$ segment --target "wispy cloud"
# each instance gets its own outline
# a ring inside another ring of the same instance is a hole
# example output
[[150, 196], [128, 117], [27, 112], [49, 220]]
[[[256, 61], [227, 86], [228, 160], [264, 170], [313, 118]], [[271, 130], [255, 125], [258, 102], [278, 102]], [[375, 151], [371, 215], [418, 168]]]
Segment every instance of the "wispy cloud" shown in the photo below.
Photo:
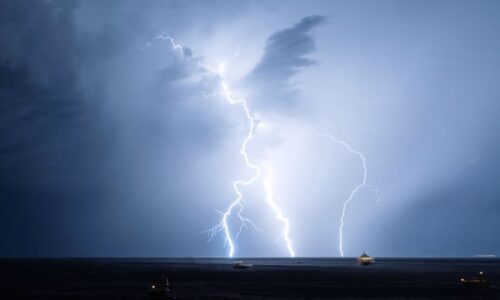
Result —
[[247, 77], [247, 81], [251, 81], [253, 85], [258, 85], [260, 89], [271, 90], [275, 92], [284, 93], [293, 91], [290, 81], [295, 74], [316, 63], [316, 61], [306, 56], [315, 49], [315, 41], [310, 31], [326, 21], [326, 16], [315, 15], [304, 18], [292, 27], [278, 31], [271, 35], [267, 40], [263, 56], [256, 66]]

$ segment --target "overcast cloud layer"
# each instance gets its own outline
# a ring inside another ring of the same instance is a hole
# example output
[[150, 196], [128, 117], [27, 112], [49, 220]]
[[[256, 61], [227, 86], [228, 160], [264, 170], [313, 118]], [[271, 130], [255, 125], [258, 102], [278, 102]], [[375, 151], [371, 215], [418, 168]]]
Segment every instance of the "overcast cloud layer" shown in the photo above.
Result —
[[[337, 230], [342, 204], [361, 179], [362, 169], [358, 157], [314, 133], [332, 133], [368, 157], [368, 184], [349, 205], [344, 234], [346, 255], [353, 256], [364, 250], [379, 256], [469, 256], [479, 254], [500, 254], [500, 88], [500, 4], [495, 1], [365, 1], [315, 1], [308, 3], [289, 1], [1, 1], [0, 16], [0, 256], [225, 256], [227, 251], [221, 234], [208, 244], [204, 230], [218, 223], [221, 211], [235, 198], [231, 180], [253, 176], [238, 152], [249, 127], [240, 106], [228, 104], [220, 93], [221, 77], [210, 69], [239, 50], [238, 58], [228, 61], [226, 74], [236, 96], [246, 98], [259, 124], [248, 151], [255, 162], [273, 166], [275, 198], [291, 222], [291, 235], [298, 256], [337, 256]], [[252, 218], [261, 230], [245, 229], [237, 242], [237, 256], [287, 256], [276, 219], [265, 204], [261, 179], [245, 190], [246, 216]], [[173, 37], [184, 48], [175, 50], [166, 35]]]

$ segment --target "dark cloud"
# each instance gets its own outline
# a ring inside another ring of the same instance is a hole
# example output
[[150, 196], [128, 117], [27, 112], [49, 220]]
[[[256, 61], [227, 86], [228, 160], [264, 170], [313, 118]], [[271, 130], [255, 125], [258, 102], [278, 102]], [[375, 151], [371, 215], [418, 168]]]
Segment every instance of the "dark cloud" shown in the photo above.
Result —
[[18, 1], [14, 2], [2, 2], [0, 22], [2, 30], [0, 41], [0, 68], [2, 107], [0, 118], [2, 133], [0, 143], [0, 167], [4, 172], [13, 175], [10, 179], [19, 184], [28, 179], [34, 182], [44, 181], [47, 177], [37, 178], [36, 174], [53, 165], [55, 159], [77, 145], [84, 134], [75, 139], [70, 132], [79, 128], [86, 114], [82, 98], [77, 85], [77, 70], [75, 42], [75, 31], [72, 20], [75, 7], [74, 2], [43, 2]]
[[[192, 157], [199, 157], [210, 151], [231, 127], [220, 115], [215, 99], [204, 99], [203, 92], [212, 93], [219, 79], [200, 66], [201, 59], [188, 48], [174, 50], [168, 40], [154, 40], [148, 29], [146, 15], [133, 30], [142, 38], [133, 38], [125, 33], [123, 20], [108, 20], [97, 22], [89, 10], [101, 8], [89, 2], [84, 4], [77, 1], [16, 1], [0, 3], [0, 199], [2, 207], [0, 255], [63, 255], [69, 251], [76, 253], [108, 253], [106, 246], [109, 236], [125, 230], [136, 233], [136, 242], [144, 236], [144, 219], [164, 220], [165, 214], [154, 213], [156, 217], [131, 214], [127, 207], [139, 207], [143, 211], [149, 211], [159, 199], [171, 198], [170, 207], [182, 208], [188, 196], [175, 197], [181, 190], [171, 186], [197, 167]], [[175, 216], [147, 231], [159, 234], [166, 223], [173, 225], [180, 220]], [[133, 249], [135, 241], [122, 237], [123, 251]], [[10, 228], [23, 228], [20, 239], [10, 235]], [[103, 244], [94, 250], [85, 245], [101, 240]], [[135, 229], [127, 228], [126, 217], [138, 224]], [[191, 238], [197, 239], [201, 226], [197, 223]], [[39, 225], [44, 219], [53, 221], [44, 226]], [[150, 47], [142, 47], [149, 39]], [[134, 7], [125, 3], [123, 7]]]
[[480, 174], [474, 173], [462, 178], [458, 184], [444, 185], [423, 193], [413, 199], [411, 203], [388, 220], [390, 228], [382, 238], [383, 242], [378, 241], [373, 243], [373, 250], [393, 256], [470, 256], [497, 253], [498, 245], [496, 238], [500, 233], [497, 223], [497, 217], [500, 212], [500, 205], [497, 200], [500, 196], [496, 182], [500, 176], [498, 170], [489, 170], [491, 166], [486, 165]]
[[[310, 34], [313, 29], [326, 21], [326, 17], [318, 15], [306, 17], [292, 27], [273, 33], [267, 40], [263, 56], [247, 78], [253, 85], [257, 85], [259, 90], [254, 98], [258, 99], [267, 98], [263, 102], [270, 101], [290, 103], [290, 93], [293, 92], [293, 84], [291, 84], [291, 80], [294, 75], [308, 67], [316, 63], [313, 59], [306, 57], [315, 49], [315, 43], [314, 39]], [[260, 97], [270, 93], [274, 96], [269, 100], [270, 97]], [[273, 105], [271, 102], [266, 105]], [[262, 103], [257, 104], [262, 106]]]

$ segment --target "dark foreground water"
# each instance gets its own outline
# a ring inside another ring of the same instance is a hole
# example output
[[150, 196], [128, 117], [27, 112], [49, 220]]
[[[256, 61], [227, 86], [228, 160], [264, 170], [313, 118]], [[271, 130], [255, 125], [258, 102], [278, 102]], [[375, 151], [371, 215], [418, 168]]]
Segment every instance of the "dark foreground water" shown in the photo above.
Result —
[[[244, 259], [255, 266], [246, 270], [236, 270], [231, 267], [234, 260], [228, 259], [106, 259], [0, 259], [0, 299], [148, 299], [148, 289], [151, 283], [165, 275], [169, 277], [176, 299], [496, 299], [500, 298], [500, 260], [483, 258], [471, 259], [377, 259], [375, 264], [368, 266], [358, 266], [354, 258], [335, 259]], [[460, 286], [459, 281], [461, 277], [475, 276], [479, 271], [483, 271], [494, 286], [477, 288]]]

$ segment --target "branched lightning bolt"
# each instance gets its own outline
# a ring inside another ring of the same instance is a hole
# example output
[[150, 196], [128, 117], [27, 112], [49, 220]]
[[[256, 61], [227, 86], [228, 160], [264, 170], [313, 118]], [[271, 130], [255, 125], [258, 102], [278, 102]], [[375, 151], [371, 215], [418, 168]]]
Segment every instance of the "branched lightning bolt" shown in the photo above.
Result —
[[362, 188], [366, 185], [367, 175], [367, 170], [366, 159], [364, 155], [360, 152], [353, 149], [351, 147], [347, 142], [340, 140], [332, 136], [333, 135], [319, 133], [318, 135], [327, 138], [336, 143], [340, 144], [346, 148], [350, 152], [358, 156], [362, 162], [363, 170], [363, 174], [361, 182], [352, 190], [349, 196], [345, 201], [343, 205], [342, 210], [339, 227], [338, 228], [338, 234], [339, 244], [338, 249], [342, 258], [344, 256], [343, 245], [343, 236], [344, 220], [348, 204], [352, 201], [356, 193]]
[[[251, 112], [248, 106], [248, 102], [243, 98], [233, 98], [228, 84], [224, 79], [226, 65], [229, 60], [233, 60], [238, 56], [239, 51], [231, 58], [224, 61], [220, 64], [217, 72], [221, 79], [221, 86], [222, 94], [227, 101], [231, 104], [240, 104], [244, 111], [246, 118], [249, 123], [249, 129], [247, 134], [241, 145], [240, 153], [244, 160], [247, 167], [255, 171], [255, 175], [247, 180], [238, 180], [233, 183], [233, 188], [237, 196], [235, 200], [230, 205], [222, 215], [221, 221], [215, 226], [207, 230], [211, 240], [218, 232], [223, 231], [225, 235], [225, 241], [229, 247], [229, 257], [233, 257], [235, 253], [235, 247], [228, 223], [228, 217], [232, 214], [233, 210], [237, 208], [237, 215], [241, 223], [235, 238], [239, 236], [243, 228], [249, 224], [256, 228], [255, 224], [249, 219], [242, 216], [243, 207], [242, 200], [243, 195], [239, 187], [250, 185], [260, 178], [261, 172], [261, 168], [250, 160], [247, 150], [248, 143], [253, 139], [255, 131], [256, 121]], [[282, 232], [290, 256], [294, 258], [295, 254], [289, 234], [290, 228], [288, 219], [284, 217], [283, 213], [276, 203], [273, 202], [273, 193], [271, 176], [265, 182], [266, 201], [273, 210], [276, 216], [283, 224]], [[268, 174], [270, 175], [270, 168]]]
[[261, 168], [251, 162], [247, 150], [247, 146], [249, 142], [254, 136], [256, 122], [250, 111], [246, 100], [242, 98], [233, 98], [227, 83], [224, 79], [225, 68], [227, 60], [219, 64], [219, 68], [218, 73], [221, 78], [221, 85], [222, 93], [226, 100], [231, 104], [240, 104], [244, 111], [246, 117], [249, 123], [249, 127], [248, 132], [241, 145], [240, 152], [241, 156], [243, 157], [247, 167], [255, 171], [254, 176], [247, 180], [238, 180], [233, 182], [233, 188], [237, 196], [236, 198], [222, 214], [222, 219], [218, 224], [207, 231], [210, 236], [210, 241], [218, 232], [223, 231], [225, 235], [225, 241], [229, 248], [229, 257], [233, 257], [235, 253], [235, 246], [228, 222], [228, 217], [232, 214], [233, 210], [237, 209], [237, 215], [241, 223], [239, 230], [234, 237], [238, 237], [244, 227], [248, 224], [256, 227], [252, 221], [242, 216], [243, 209], [242, 198], [243, 196], [240, 187], [249, 185], [256, 181], [260, 176], [261, 172]]
[[[243, 108], [244, 114], [249, 124], [248, 131], [242, 143], [239, 151], [244, 160], [247, 167], [254, 171], [254, 175], [250, 178], [246, 180], [237, 180], [233, 182], [233, 187], [236, 197], [230, 204], [224, 212], [218, 211], [222, 216], [221, 221], [213, 227], [205, 231], [209, 236], [209, 241], [213, 239], [219, 232], [224, 232], [225, 238], [225, 243], [229, 248], [229, 257], [233, 257], [235, 253], [235, 241], [239, 236], [244, 228], [250, 225], [259, 231], [257, 226], [249, 219], [243, 216], [243, 212], [244, 208], [242, 199], [243, 195], [240, 189], [241, 187], [250, 185], [259, 179], [262, 171], [260, 167], [252, 162], [249, 157], [247, 150], [248, 143], [253, 139], [255, 132], [255, 128], [257, 123], [250, 110], [246, 99], [242, 98], [234, 98], [228, 84], [225, 79], [225, 71], [227, 63], [231, 60], [235, 60], [239, 54], [239, 49], [237, 49], [236, 54], [220, 63], [216, 69], [198, 63], [199, 67], [209, 71], [219, 76], [221, 93], [225, 100], [232, 105], [238, 104]], [[279, 207], [273, 200], [273, 191], [272, 184], [271, 169], [267, 167], [268, 175], [265, 181], [266, 202], [271, 208], [275, 214], [276, 218], [283, 223], [282, 235], [286, 243], [286, 247], [291, 257], [295, 257], [295, 254], [289, 234], [290, 228], [289, 221], [284, 215], [282, 211]], [[228, 223], [228, 219], [234, 212], [238, 218], [240, 222], [239, 230], [233, 236]], [[167, 35], [157, 35], [154, 40], [168, 40], [173, 50], [179, 50], [184, 52], [183, 46], [176, 43], [172, 37]], [[140, 50], [150, 47], [153, 43], [149, 42]]]

